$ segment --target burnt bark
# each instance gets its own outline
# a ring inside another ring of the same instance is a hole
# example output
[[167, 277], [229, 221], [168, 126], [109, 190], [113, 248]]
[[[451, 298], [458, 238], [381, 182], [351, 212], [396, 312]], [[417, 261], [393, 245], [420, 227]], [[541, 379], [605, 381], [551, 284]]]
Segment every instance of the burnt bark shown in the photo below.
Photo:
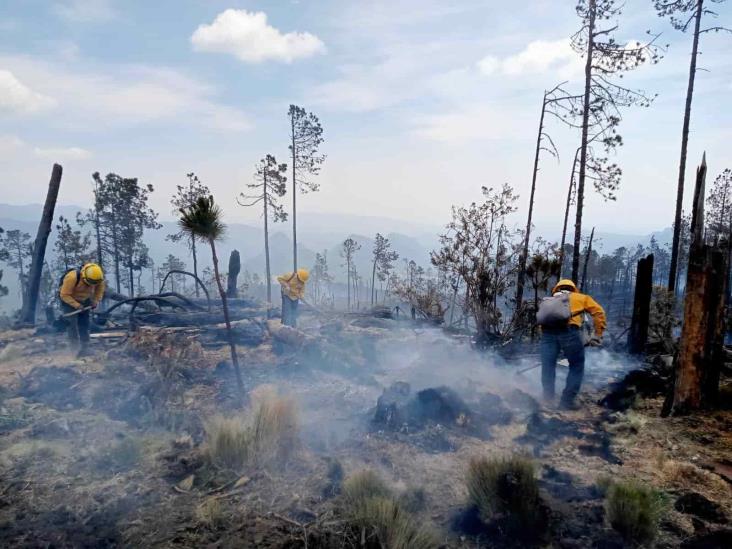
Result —
[[34, 325], [40, 284], [48, 237], [51, 231], [52, 223], [63, 171], [60, 165], [54, 163], [41, 219], [34, 244], [31, 264], [28, 279], [27, 290], [23, 297], [23, 303], [19, 323], [24, 324]]
[[715, 407], [718, 399], [720, 370], [724, 353], [725, 300], [727, 280], [727, 253], [720, 248], [708, 245], [704, 241], [704, 205], [706, 162], [704, 158], [697, 172], [692, 223], [692, 238], [689, 255], [682, 333], [676, 365], [673, 391], [670, 402], [665, 411], [673, 415], [683, 415], [698, 409]]
[[227, 287], [226, 295], [230, 298], [237, 298], [238, 296], [237, 280], [241, 269], [240, 255], [238, 250], [233, 250], [230, 255], [228, 266]]
[[651, 299], [652, 293], [652, 282], [654, 258], [653, 254], [649, 254], [646, 258], [643, 258], [638, 261], [634, 302], [631, 324], [628, 337], [628, 351], [632, 354], [643, 354], [648, 337]]
[[593, 238], [594, 240], [594, 232], [595, 228], [593, 226], [589, 240], [584, 262], [582, 278], [580, 286], [580, 291], [584, 292], [586, 283], [588, 265], [591, 257]]

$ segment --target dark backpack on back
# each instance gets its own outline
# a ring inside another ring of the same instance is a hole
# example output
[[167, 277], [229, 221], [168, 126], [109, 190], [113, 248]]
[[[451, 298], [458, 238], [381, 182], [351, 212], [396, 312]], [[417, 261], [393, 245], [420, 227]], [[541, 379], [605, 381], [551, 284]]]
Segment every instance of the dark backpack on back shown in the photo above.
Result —
[[75, 268], [73, 269], [69, 269], [63, 273], [59, 279], [58, 286], [59, 290], [63, 284], [64, 281], [66, 276], [71, 272], [75, 272], [76, 274], [76, 279], [75, 286], [78, 285], [81, 277], [81, 268]]

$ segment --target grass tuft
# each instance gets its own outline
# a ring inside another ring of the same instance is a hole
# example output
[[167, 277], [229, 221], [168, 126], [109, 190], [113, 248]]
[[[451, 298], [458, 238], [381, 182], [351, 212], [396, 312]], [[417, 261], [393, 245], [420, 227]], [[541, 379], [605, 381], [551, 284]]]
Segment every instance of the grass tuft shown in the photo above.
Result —
[[250, 415], [236, 416], [229, 418], [217, 416], [208, 421], [205, 429], [208, 441], [208, 451], [211, 462], [217, 467], [236, 471], [246, 467], [256, 467], [268, 463], [280, 463], [287, 460], [295, 446], [297, 434], [297, 416], [294, 403], [289, 399], [270, 392], [254, 399], [254, 413]]
[[626, 541], [641, 544], [651, 542], [657, 535], [659, 523], [665, 509], [665, 501], [662, 493], [652, 488], [633, 481], [612, 483], [608, 489], [606, 500], [606, 510], [609, 523]]
[[[365, 470], [355, 474], [346, 480], [343, 485], [344, 508], [349, 522], [363, 536], [375, 537], [379, 546], [394, 549], [429, 549], [439, 547], [434, 534], [415, 519], [392, 495], [391, 491], [381, 478], [372, 471]], [[367, 541], [362, 537], [362, 542]]]
[[224, 516], [222, 507], [218, 499], [214, 498], [208, 498], [196, 508], [195, 514], [197, 521], [200, 525], [210, 529], [215, 529], [224, 525]]
[[541, 532], [545, 525], [545, 513], [539, 494], [534, 465], [530, 459], [517, 455], [506, 457], [473, 459], [468, 467], [467, 486], [471, 503], [476, 506], [483, 521], [487, 523], [500, 519], [506, 532], [530, 532], [534, 534]]

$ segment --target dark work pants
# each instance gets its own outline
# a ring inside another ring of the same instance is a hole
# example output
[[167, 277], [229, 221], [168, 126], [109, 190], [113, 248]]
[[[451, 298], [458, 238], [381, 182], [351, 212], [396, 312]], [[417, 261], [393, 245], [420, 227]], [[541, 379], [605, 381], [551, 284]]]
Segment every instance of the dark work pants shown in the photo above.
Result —
[[297, 313], [299, 300], [294, 300], [290, 298], [282, 291], [282, 324], [293, 327], [295, 327], [297, 323]]
[[556, 365], [560, 351], [562, 351], [569, 362], [569, 371], [562, 397], [562, 402], [572, 402], [579, 392], [583, 378], [585, 358], [585, 351], [579, 329], [574, 327], [556, 329], [543, 328], [541, 344], [542, 374], [542, 383], [545, 399], [554, 399], [555, 391]]
[[[90, 318], [90, 310], [64, 319], [67, 323], [67, 333], [72, 349], [86, 350], [89, 344]], [[74, 312], [76, 309], [65, 303], [61, 303], [61, 309], [64, 314]], [[82, 307], [87, 305], [82, 303]]]

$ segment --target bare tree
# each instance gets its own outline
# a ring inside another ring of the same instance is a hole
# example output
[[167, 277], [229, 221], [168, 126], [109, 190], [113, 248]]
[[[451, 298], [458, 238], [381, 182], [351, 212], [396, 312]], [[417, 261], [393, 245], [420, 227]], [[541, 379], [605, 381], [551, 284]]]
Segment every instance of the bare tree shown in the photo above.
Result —
[[[622, 139], [616, 130], [621, 118], [621, 108], [633, 106], [649, 106], [653, 98], [641, 91], [621, 86], [612, 80], [614, 76], [634, 69], [647, 62], [656, 63], [659, 59], [660, 48], [655, 44], [656, 36], [643, 43], [637, 41], [624, 45], [613, 37], [619, 27], [617, 23], [608, 23], [621, 14], [623, 3], [619, 0], [578, 0], [576, 11], [581, 20], [581, 27], [572, 37], [572, 47], [585, 57], [584, 88], [581, 102], [572, 109], [569, 117], [562, 117], [568, 124], [581, 130], [579, 172], [576, 193], [576, 209], [574, 243], [572, 266], [572, 278], [576, 280], [579, 274], [581, 251], [582, 221], [586, 180], [591, 178], [597, 191], [612, 200], [620, 182], [621, 170], [617, 165], [609, 162], [607, 154], [622, 144]], [[602, 148], [596, 149], [593, 144]]]
[[322, 136], [323, 131], [318, 117], [302, 108], [295, 105], [290, 105], [288, 112], [290, 123], [290, 143], [289, 148], [292, 161], [292, 205], [293, 249], [293, 271], [297, 271], [298, 266], [297, 259], [297, 216], [296, 199], [298, 190], [303, 193], [316, 192], [320, 186], [311, 179], [318, 174], [326, 155], [318, 154], [319, 148], [324, 140]]
[[271, 292], [271, 276], [268, 222], [271, 213], [274, 222], [286, 221], [287, 214], [278, 200], [286, 194], [286, 176], [287, 164], [278, 164], [274, 156], [268, 154], [255, 166], [254, 183], [248, 184], [246, 188], [251, 189], [250, 194], [241, 193], [238, 199], [240, 205], [248, 207], [261, 203], [263, 207], [264, 235], [266, 274], [267, 301], [271, 303], [272, 299]]
[[388, 238], [383, 237], [380, 233], [377, 233], [375, 238], [373, 252], [373, 262], [371, 286], [371, 305], [374, 306], [375, 302], [375, 283], [377, 275], [382, 282], [387, 278], [393, 267], [393, 262], [397, 260], [399, 256], [397, 252], [391, 250], [391, 244]]
[[[692, 49], [691, 53], [683, 122], [675, 214], [671, 261], [668, 284], [669, 291], [675, 292], [677, 281], [677, 271], [679, 263], [679, 250], [681, 235], [680, 231], [684, 193], [685, 175], [692, 103], [697, 67], [697, 60], [700, 36], [705, 33], [712, 32], [732, 32], [732, 30], [721, 26], [713, 26], [702, 29], [702, 20], [704, 15], [717, 16], [715, 12], [704, 7], [704, 0], [654, 0], [654, 5], [660, 17], [669, 17], [672, 26], [683, 33], [687, 32], [693, 23]], [[719, 4], [727, 0], [708, 0], [709, 2]]]
[[562, 111], [566, 114], [571, 113], [573, 102], [577, 100], [580, 96], [573, 96], [564, 90], [563, 83], [556, 86], [551, 90], [544, 92], [538, 130], [537, 134], [527, 221], [524, 237], [523, 247], [519, 260], [518, 276], [517, 281], [515, 311], [519, 315], [522, 305], [530, 242], [536, 185], [539, 166], [540, 155], [543, 150], [558, 159], [558, 151], [551, 137], [545, 129], [545, 116], [549, 111], [558, 114]]
[[347, 272], [347, 302], [348, 310], [351, 310], [351, 283], [353, 279], [355, 285], [355, 267], [353, 262], [355, 254], [362, 247], [357, 241], [350, 237], [342, 242], [342, 248], [340, 253], [341, 257], [345, 259], [345, 264]]

